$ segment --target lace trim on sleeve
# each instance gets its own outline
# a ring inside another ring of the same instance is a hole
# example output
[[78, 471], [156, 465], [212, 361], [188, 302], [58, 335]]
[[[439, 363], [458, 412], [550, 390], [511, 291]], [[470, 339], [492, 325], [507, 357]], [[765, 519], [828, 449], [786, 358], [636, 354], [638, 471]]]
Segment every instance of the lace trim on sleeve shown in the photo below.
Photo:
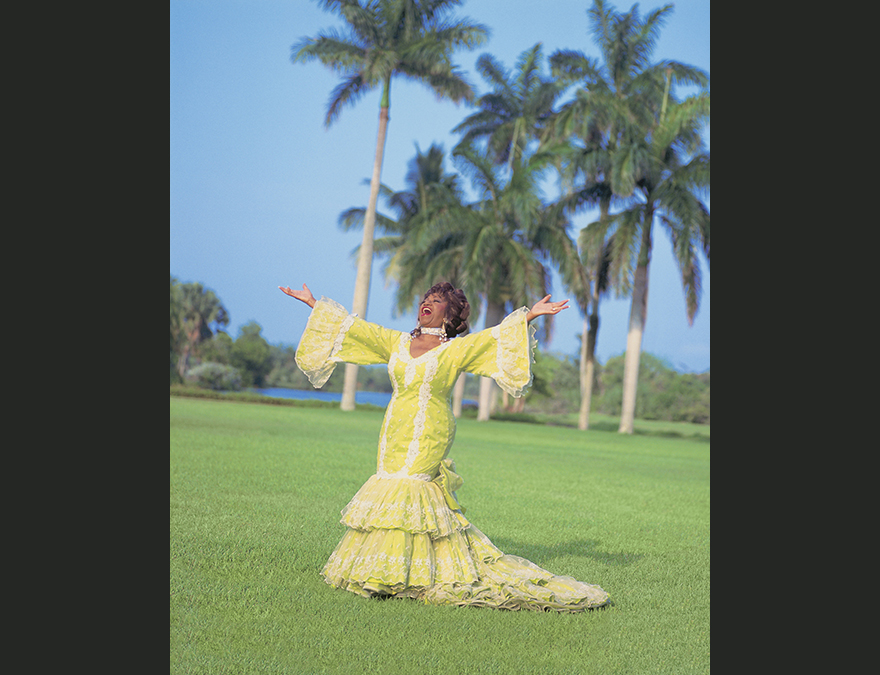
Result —
[[497, 326], [491, 329], [493, 337], [497, 340], [496, 371], [492, 377], [502, 389], [515, 398], [521, 397], [532, 384], [533, 376], [531, 365], [534, 361], [534, 353], [537, 343], [535, 338], [536, 328], [527, 322], [528, 308], [524, 307], [511, 313]]
[[295, 358], [297, 365], [315, 388], [321, 388], [327, 381], [340, 360], [337, 356], [346, 333], [354, 321], [354, 317], [342, 305], [331, 299], [323, 297], [315, 304], [297, 350]]

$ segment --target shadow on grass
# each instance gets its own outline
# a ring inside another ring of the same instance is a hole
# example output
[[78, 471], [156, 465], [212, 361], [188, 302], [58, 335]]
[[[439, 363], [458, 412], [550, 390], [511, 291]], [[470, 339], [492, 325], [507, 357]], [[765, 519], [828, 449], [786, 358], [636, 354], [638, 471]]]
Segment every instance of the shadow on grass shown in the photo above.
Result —
[[635, 428], [634, 435], [639, 435], [660, 438], [671, 438], [706, 443], [710, 443], [710, 435], [698, 433], [690, 434], [682, 433], [677, 431], [665, 430], [648, 430]]
[[[710, 436], [699, 432], [691, 433], [685, 433], [673, 430], [648, 429], [636, 427], [633, 434], [639, 436], [680, 439], [706, 443], [710, 443]], [[619, 433], [619, 422], [615, 420], [603, 420], [601, 421], [591, 421], [589, 427], [590, 431], [608, 432]], [[547, 422], [536, 421], [535, 423], [542, 424], [546, 424], [550, 426], [562, 426], [570, 428], [576, 428], [577, 424], [558, 421], [545, 421]]]
[[[496, 412], [491, 415], [492, 421], [507, 422], [514, 422], [539, 425], [573, 428], [577, 428], [577, 423], [567, 420], [562, 416], [555, 417], [550, 415], [542, 414]], [[711, 436], [699, 432], [693, 433], [685, 433], [674, 430], [648, 429], [636, 427], [633, 435], [664, 438], [671, 438], [709, 443]], [[619, 421], [613, 420], [595, 420], [590, 422], [589, 431], [610, 432], [619, 433]], [[476, 409], [472, 411], [466, 411], [465, 416], [476, 420]]]
[[518, 556], [529, 560], [542, 567], [556, 559], [567, 556], [573, 556], [588, 557], [607, 566], [625, 566], [633, 564], [644, 556], [640, 554], [626, 553], [610, 553], [597, 550], [597, 541], [585, 539], [548, 545], [531, 543], [525, 543], [502, 537], [492, 537], [492, 542], [506, 554]]

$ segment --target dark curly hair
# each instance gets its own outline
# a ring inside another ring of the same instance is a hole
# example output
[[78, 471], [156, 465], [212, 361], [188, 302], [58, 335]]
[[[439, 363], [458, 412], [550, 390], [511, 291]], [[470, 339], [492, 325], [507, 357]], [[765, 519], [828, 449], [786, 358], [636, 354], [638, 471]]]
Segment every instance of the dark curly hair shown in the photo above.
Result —
[[[467, 320], [470, 314], [470, 306], [463, 289], [455, 289], [453, 285], [448, 282], [440, 282], [431, 287], [423, 296], [423, 300], [435, 294], [443, 298], [447, 305], [446, 314], [444, 318], [444, 326], [448, 339], [463, 334], [469, 331]], [[410, 333], [416, 338], [422, 331], [418, 327]]]

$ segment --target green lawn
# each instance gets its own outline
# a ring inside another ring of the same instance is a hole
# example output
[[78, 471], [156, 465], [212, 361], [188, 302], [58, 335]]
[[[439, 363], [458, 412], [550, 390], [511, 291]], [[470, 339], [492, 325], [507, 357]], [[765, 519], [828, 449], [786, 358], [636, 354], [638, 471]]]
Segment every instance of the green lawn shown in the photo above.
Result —
[[381, 412], [276, 406], [170, 397], [170, 557], [170, 673], [236, 674], [241, 673], [409, 673], [430, 674], [499, 673], [709, 673], [709, 427], [683, 424], [638, 422], [636, 435], [616, 434], [616, 421], [597, 417], [591, 430], [508, 422], [460, 420], [452, 456], [466, 484], [457, 493], [470, 518], [502, 551], [527, 558], [549, 570], [601, 586], [612, 595], [612, 607], [582, 614], [566, 615], [421, 605], [409, 600], [368, 600], [326, 585], [318, 573], [343, 533], [338, 513], [374, 470]]

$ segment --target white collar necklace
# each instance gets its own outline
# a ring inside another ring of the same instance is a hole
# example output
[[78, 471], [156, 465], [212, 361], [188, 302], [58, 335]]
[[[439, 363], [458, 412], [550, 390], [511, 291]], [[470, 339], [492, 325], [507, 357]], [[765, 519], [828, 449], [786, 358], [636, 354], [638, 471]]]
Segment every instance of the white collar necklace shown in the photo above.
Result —
[[411, 331], [410, 334], [411, 340], [419, 336], [417, 335], [424, 334], [433, 335], [439, 337], [441, 344], [448, 342], [449, 338], [445, 329], [446, 328], [438, 328], [418, 327]]

